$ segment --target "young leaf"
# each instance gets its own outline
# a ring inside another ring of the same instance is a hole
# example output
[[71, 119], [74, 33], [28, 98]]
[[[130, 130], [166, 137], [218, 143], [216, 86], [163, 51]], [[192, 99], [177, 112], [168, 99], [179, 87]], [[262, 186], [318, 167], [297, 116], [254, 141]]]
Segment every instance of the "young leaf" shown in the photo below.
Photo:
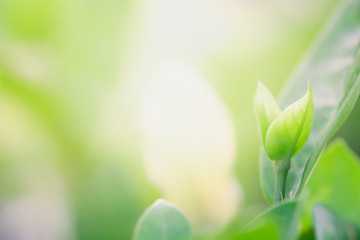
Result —
[[332, 211], [323, 205], [318, 205], [314, 207], [313, 214], [314, 223], [316, 239], [319, 240], [354, 240], [358, 239], [357, 232], [355, 226], [351, 225], [345, 225], [339, 217]]
[[304, 97], [287, 107], [271, 124], [266, 135], [265, 146], [265, 150], [271, 160], [282, 160], [291, 157], [301, 149], [309, 137], [313, 119], [313, 109], [312, 90], [309, 83], [307, 92]]
[[140, 218], [135, 229], [134, 240], [192, 240], [192, 233], [191, 228], [186, 218], [180, 210], [171, 204], [165, 201], [160, 199], [148, 208]]
[[279, 115], [281, 111], [273, 96], [269, 90], [260, 82], [258, 82], [258, 84], [254, 99], [255, 112], [256, 114], [257, 120], [259, 124], [259, 129], [262, 139], [264, 146], [267, 132], [270, 125]]
[[[360, 40], [360, 1], [356, 0], [348, 0], [339, 10], [331, 20], [320, 38], [292, 77], [280, 101], [280, 106], [286, 106], [295, 101], [306, 88], [307, 83], [311, 81], [314, 98], [314, 113], [313, 126], [308, 140], [304, 146], [292, 159], [290, 172], [287, 177], [286, 189], [287, 197], [293, 197], [301, 192], [309, 178], [314, 167], [325, 145], [344, 122], [350, 113], [355, 103], [360, 92], [360, 52], [358, 47]], [[261, 178], [262, 186], [266, 199], [271, 203], [273, 202], [275, 177], [272, 163], [262, 150], [261, 159]]]
[[325, 204], [338, 213], [343, 219], [356, 223], [360, 226], [360, 210], [359, 206], [360, 198], [360, 158], [354, 154], [343, 140], [337, 139], [329, 145], [319, 160], [318, 163], [306, 188], [310, 192], [309, 199], [306, 204], [307, 208], [306, 214], [303, 220], [303, 228], [309, 228], [310, 222], [310, 213], [313, 208], [313, 206], [320, 203]]
[[298, 233], [298, 226], [300, 222], [301, 217], [304, 210], [304, 206], [305, 198], [300, 200], [292, 201], [282, 203], [273, 207], [261, 214], [252, 221], [242, 232], [236, 239], [256, 240], [260, 239], [279, 240], [290, 240], [297, 239]]

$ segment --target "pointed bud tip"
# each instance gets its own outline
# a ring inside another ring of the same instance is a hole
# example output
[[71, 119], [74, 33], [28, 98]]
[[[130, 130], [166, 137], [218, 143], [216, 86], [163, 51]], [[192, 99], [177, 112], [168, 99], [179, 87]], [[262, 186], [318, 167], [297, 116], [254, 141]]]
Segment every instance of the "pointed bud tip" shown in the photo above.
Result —
[[259, 97], [264, 95], [265, 94], [271, 94], [265, 85], [259, 80], [257, 83], [256, 94], [255, 92], [255, 97]]
[[310, 81], [308, 81], [308, 88], [311, 92], [312, 89]]
[[309, 98], [312, 98], [312, 89], [310, 81], [308, 81], [308, 86], [306, 95], [309, 95]]
[[266, 88], [263, 83], [259, 80], [257, 83], [257, 89], [262, 88]]

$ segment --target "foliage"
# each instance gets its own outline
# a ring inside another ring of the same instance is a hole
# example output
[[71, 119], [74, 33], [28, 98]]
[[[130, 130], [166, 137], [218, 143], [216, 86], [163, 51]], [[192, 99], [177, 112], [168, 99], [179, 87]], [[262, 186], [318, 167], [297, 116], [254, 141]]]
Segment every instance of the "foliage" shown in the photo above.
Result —
[[[156, 1], [104, 0], [0, 0], [0, 239], [27, 240], [45, 239], [94, 240], [130, 239], [137, 240], [178, 240], [321, 239], [360, 239], [360, 159], [353, 151], [359, 152], [360, 135], [353, 124], [346, 122], [352, 139], [332, 139], [351, 113], [360, 116], [360, 111], [353, 108], [360, 92], [360, 0], [345, 0], [288, 80], [278, 98], [274, 98], [284, 79], [320, 26], [324, 18], [338, 0], [288, 1], [270, 0], [264, 5], [252, 1], [160, 0]], [[146, 114], [141, 114], [143, 101], [147, 103]], [[260, 141], [256, 141], [256, 123], [258, 127]], [[260, 142], [260, 161], [256, 161], [257, 153]], [[168, 200], [158, 200], [145, 210], [158, 197]], [[250, 103], [255, 91], [254, 106]], [[255, 107], [256, 122], [251, 108]], [[186, 74], [188, 66], [192, 74]]]
[[[281, 97], [280, 106], [289, 105], [285, 110], [281, 111], [271, 93], [263, 84], [259, 83], [254, 99], [255, 111], [259, 126], [259, 133], [263, 146], [261, 157], [261, 179], [266, 199], [274, 205], [254, 219], [238, 234], [229, 239], [309, 239], [314, 238], [322, 240], [339, 239], [359, 239], [357, 228], [360, 226], [359, 211], [357, 204], [360, 200], [359, 190], [360, 163], [358, 157], [354, 155], [342, 140], [335, 140], [326, 150], [321, 157], [324, 148], [349, 115], [353, 108], [360, 92], [360, 1], [349, 0], [340, 8], [332, 19], [319, 39], [290, 80]], [[306, 85], [308, 89], [305, 95], [299, 100], [299, 94], [305, 93]]]
[[[287, 107], [284, 111], [280, 112], [279, 108], [275, 101], [273, 104], [273, 97], [263, 97], [263, 101], [260, 104], [266, 105], [269, 101], [272, 105], [269, 111], [267, 106], [256, 107], [259, 103], [255, 102], [256, 109], [264, 109], [265, 115], [261, 112], [257, 111], [258, 120], [259, 120], [264, 143], [264, 149], [271, 160], [284, 160], [294, 155], [303, 147], [309, 136], [313, 119], [313, 103], [311, 86], [309, 83], [308, 89], [304, 97]], [[260, 84], [255, 98], [261, 98], [262, 93], [261, 90], [267, 95], [269, 94], [269, 90], [262, 90], [266, 88], [262, 84]]]
[[321, 240], [334, 240], [338, 239], [351, 240], [355, 240], [360, 238], [355, 227], [351, 224], [345, 224], [336, 214], [326, 207], [321, 205], [318, 205], [314, 207], [313, 213], [315, 233], [316, 239]]
[[188, 240], [192, 239], [192, 232], [189, 224], [185, 217], [177, 208], [163, 200], [157, 200], [153, 205], [148, 208], [139, 220], [138, 224], [135, 231], [134, 240]]
[[304, 218], [303, 223], [303, 227], [306, 228], [310, 227], [311, 222], [310, 217], [311, 209], [317, 204], [324, 204], [336, 212], [340, 214], [343, 219], [353, 222], [360, 226], [360, 210], [357, 203], [360, 202], [360, 191], [359, 187], [360, 181], [360, 159], [352, 152], [344, 141], [338, 138], [329, 145], [321, 157], [305, 189], [311, 194], [307, 203], [307, 213]]
[[[280, 101], [280, 105], [287, 104], [293, 102], [310, 81], [313, 89], [314, 101], [314, 114], [313, 127], [309, 139], [304, 146], [292, 160], [292, 167], [289, 173], [286, 189], [287, 197], [293, 197], [301, 193], [313, 170], [320, 155], [326, 144], [344, 122], [350, 113], [357, 99], [360, 89], [360, 79], [359, 75], [360, 67], [360, 51], [359, 47], [360, 21], [360, 5], [359, 1], [348, 1], [339, 10], [330, 21], [324, 32], [291, 78], [283, 93]], [[265, 197], [272, 204], [275, 190], [274, 186], [275, 176], [271, 162], [263, 152], [261, 158], [261, 180]]]
[[298, 235], [298, 228], [304, 208], [305, 199], [300, 199], [302, 200], [291, 201], [275, 206], [271, 208], [257, 217], [247, 226], [244, 229], [237, 239], [260, 239], [265, 237], [269, 239], [290, 240], [297, 239]]

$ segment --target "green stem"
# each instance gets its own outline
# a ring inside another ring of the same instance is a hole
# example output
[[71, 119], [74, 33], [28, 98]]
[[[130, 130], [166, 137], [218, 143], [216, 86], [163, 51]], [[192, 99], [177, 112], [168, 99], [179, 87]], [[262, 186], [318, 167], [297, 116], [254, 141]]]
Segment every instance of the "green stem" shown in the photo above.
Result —
[[285, 199], [286, 195], [286, 181], [288, 173], [290, 169], [290, 162], [291, 158], [290, 157], [288, 158], [283, 160], [277, 161], [274, 162], [275, 174], [275, 202], [276, 204], [281, 202]]

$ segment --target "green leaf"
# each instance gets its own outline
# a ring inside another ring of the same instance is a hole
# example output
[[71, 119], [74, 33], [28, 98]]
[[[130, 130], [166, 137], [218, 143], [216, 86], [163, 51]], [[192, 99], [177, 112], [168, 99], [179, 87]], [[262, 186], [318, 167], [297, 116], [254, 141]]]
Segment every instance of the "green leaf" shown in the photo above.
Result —
[[300, 99], [286, 108], [271, 124], [266, 135], [265, 148], [266, 152], [270, 159], [275, 160], [283, 160], [292, 156], [302, 148], [309, 136], [312, 124], [314, 114], [313, 109], [312, 90], [309, 83], [307, 93]]
[[[280, 106], [286, 106], [298, 99], [305, 90], [309, 81], [311, 81], [314, 99], [314, 113], [313, 126], [308, 140], [304, 146], [292, 159], [290, 171], [287, 178], [287, 197], [293, 197], [302, 191], [311, 174], [316, 163], [326, 144], [347, 118], [351, 111], [356, 101], [360, 91], [360, 53], [358, 45], [360, 40], [360, 1], [354, 0], [349, 0], [339, 10], [331, 20], [325, 30], [300, 66], [295, 72], [284, 91], [280, 101]], [[261, 178], [262, 186], [266, 199], [273, 204], [275, 179], [273, 167], [271, 162], [262, 150], [260, 168], [261, 166]]]
[[306, 188], [310, 193], [309, 199], [307, 202], [307, 210], [303, 222], [304, 228], [309, 228], [310, 222], [310, 213], [313, 206], [319, 203], [325, 204], [338, 213], [343, 219], [356, 223], [360, 227], [360, 210], [359, 206], [360, 200], [360, 159], [351, 151], [343, 140], [339, 139], [332, 142], [318, 161], [318, 163]]
[[242, 233], [235, 238], [236, 239], [256, 240], [260, 239], [277, 240], [288, 240], [297, 239], [298, 235], [298, 228], [302, 214], [303, 214], [304, 208], [305, 199], [300, 200], [292, 201], [282, 203], [273, 207], [261, 214], [257, 217], [244, 229]]
[[182, 212], [176, 207], [169, 203], [165, 201], [160, 199], [148, 208], [140, 218], [135, 229], [134, 240], [188, 240], [192, 239], [192, 233], [191, 228], [186, 218]]
[[258, 123], [259, 123], [259, 129], [262, 139], [264, 146], [267, 132], [270, 125], [279, 115], [281, 111], [273, 96], [269, 90], [260, 82], [258, 82], [258, 84], [254, 99], [254, 103], [255, 111]]
[[335, 213], [328, 208], [323, 205], [318, 205], [314, 207], [313, 213], [313, 217], [316, 239], [319, 240], [354, 240], [358, 239], [357, 236], [356, 230], [354, 226], [349, 224], [346, 225]]

